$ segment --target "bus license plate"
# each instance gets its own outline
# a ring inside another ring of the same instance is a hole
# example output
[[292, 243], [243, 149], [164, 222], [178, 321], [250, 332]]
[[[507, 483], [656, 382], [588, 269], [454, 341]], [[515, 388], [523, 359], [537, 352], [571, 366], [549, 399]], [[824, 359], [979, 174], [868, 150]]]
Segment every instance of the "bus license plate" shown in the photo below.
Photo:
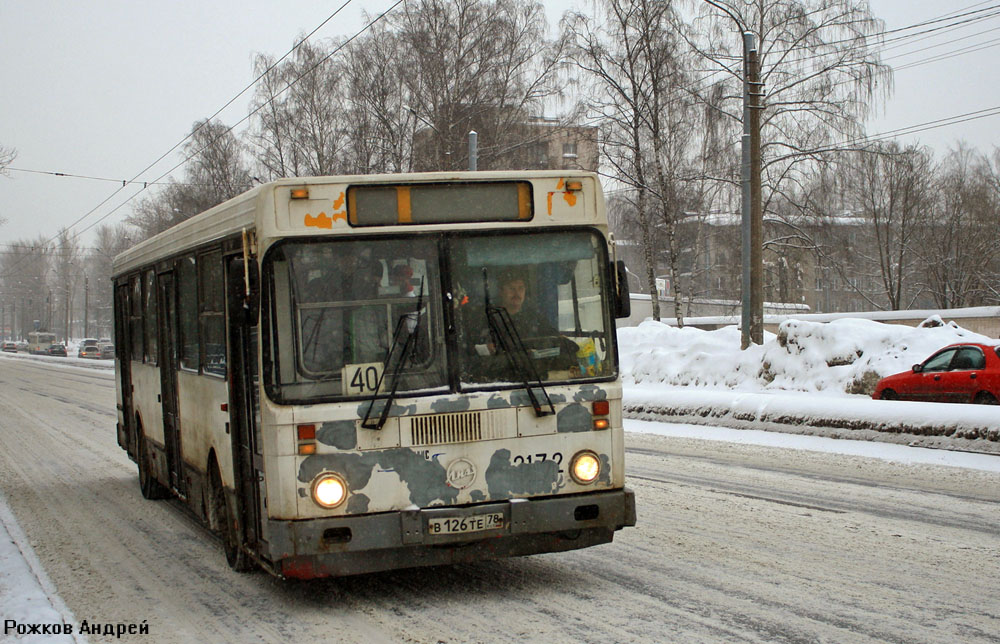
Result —
[[504, 528], [504, 515], [502, 511], [492, 513], [463, 517], [444, 517], [428, 519], [428, 533], [432, 535], [457, 534], [499, 529]]

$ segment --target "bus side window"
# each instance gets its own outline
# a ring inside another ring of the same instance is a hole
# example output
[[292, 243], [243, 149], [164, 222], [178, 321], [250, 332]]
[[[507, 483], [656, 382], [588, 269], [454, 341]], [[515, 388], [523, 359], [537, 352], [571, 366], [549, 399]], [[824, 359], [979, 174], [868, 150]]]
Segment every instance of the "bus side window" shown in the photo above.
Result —
[[226, 344], [224, 318], [224, 306], [223, 269], [221, 251], [214, 251], [200, 256], [198, 261], [199, 277], [199, 322], [200, 338], [203, 345], [203, 351], [201, 363], [203, 373], [221, 376], [226, 376]]
[[198, 300], [196, 260], [194, 256], [187, 256], [179, 260], [177, 266], [177, 284], [176, 291], [178, 295], [177, 312], [180, 330], [180, 344], [179, 357], [181, 367], [187, 370], [197, 371], [199, 367]]
[[129, 284], [129, 329], [131, 341], [131, 360], [139, 362], [143, 361], [144, 354], [142, 304], [143, 304], [142, 293], [142, 283], [139, 276], [130, 277]]

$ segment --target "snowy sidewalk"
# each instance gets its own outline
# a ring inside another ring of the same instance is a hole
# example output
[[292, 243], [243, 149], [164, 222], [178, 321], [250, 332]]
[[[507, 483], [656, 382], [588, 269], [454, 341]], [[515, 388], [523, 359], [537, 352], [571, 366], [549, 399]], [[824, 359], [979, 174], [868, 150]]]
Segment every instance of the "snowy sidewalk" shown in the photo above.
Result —
[[1000, 434], [1000, 406], [952, 404], [873, 400], [866, 396], [836, 395], [790, 392], [770, 393], [715, 390], [692, 387], [673, 387], [662, 385], [629, 385], [624, 388], [623, 412], [626, 418], [747, 429], [903, 444], [913, 446], [982, 452], [1000, 455], [1000, 441], [984, 438]]
[[[86, 644], [87, 638], [79, 634], [62, 634], [63, 627], [69, 626], [75, 631], [76, 625], [72, 615], [58, 596], [11, 512], [4, 498], [0, 494], [0, 617], [5, 625], [0, 634], [0, 642], [60, 644]], [[53, 634], [58, 627], [60, 634]]]

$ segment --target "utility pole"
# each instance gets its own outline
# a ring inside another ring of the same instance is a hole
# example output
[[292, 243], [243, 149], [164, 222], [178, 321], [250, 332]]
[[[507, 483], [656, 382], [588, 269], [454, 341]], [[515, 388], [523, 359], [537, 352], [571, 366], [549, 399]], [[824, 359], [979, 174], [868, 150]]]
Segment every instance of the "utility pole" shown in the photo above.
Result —
[[[759, 53], [756, 42], [752, 42], [752, 46], [747, 49], [747, 78], [750, 125], [751, 226], [750, 235], [751, 239], [750, 304], [751, 315], [750, 326], [750, 340], [756, 344], [763, 344], [763, 316], [764, 300], [763, 277], [763, 227], [762, 194], [761, 119], [762, 100], [764, 93], [760, 77]], [[754, 34], [749, 34], [752, 40]]]
[[84, 333], [83, 335], [85, 338], [90, 337], [89, 330], [89, 277], [85, 275], [85, 285], [84, 289], [85, 293], [84, 314]]
[[751, 283], [752, 252], [751, 248], [752, 228], [752, 173], [751, 152], [752, 144], [750, 108], [750, 59], [749, 52], [756, 49], [755, 37], [753, 33], [743, 32], [744, 61], [743, 76], [744, 80], [743, 107], [743, 131], [741, 139], [741, 255], [742, 262], [741, 281], [741, 349], [747, 349], [751, 342], [752, 312]]

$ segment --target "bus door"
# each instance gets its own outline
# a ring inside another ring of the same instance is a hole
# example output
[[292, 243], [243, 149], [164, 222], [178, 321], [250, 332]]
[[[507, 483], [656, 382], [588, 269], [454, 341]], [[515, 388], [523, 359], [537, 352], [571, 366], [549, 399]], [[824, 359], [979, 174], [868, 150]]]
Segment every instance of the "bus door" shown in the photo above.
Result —
[[130, 369], [132, 352], [130, 346], [131, 339], [128, 331], [129, 289], [127, 281], [116, 286], [115, 291], [114, 324], [116, 352], [115, 361], [117, 365], [119, 383], [118, 388], [121, 394], [120, 407], [122, 414], [122, 425], [118, 429], [118, 443], [129, 454], [137, 460], [138, 456], [135, 432]]
[[183, 478], [178, 413], [177, 379], [178, 357], [178, 324], [176, 308], [174, 276], [172, 272], [158, 274], [158, 285], [160, 320], [159, 363], [161, 379], [161, 395], [160, 400], [162, 409], [165, 447], [167, 457], [169, 486], [183, 498], [186, 492]]
[[259, 382], [258, 365], [257, 274], [255, 261], [249, 262], [251, 298], [246, 297], [247, 282], [244, 275], [244, 259], [237, 255], [228, 262], [227, 302], [230, 361], [230, 421], [233, 456], [234, 480], [237, 499], [237, 511], [245, 543], [258, 552], [266, 555], [268, 537], [264, 517], [266, 513], [266, 492], [260, 432]]

